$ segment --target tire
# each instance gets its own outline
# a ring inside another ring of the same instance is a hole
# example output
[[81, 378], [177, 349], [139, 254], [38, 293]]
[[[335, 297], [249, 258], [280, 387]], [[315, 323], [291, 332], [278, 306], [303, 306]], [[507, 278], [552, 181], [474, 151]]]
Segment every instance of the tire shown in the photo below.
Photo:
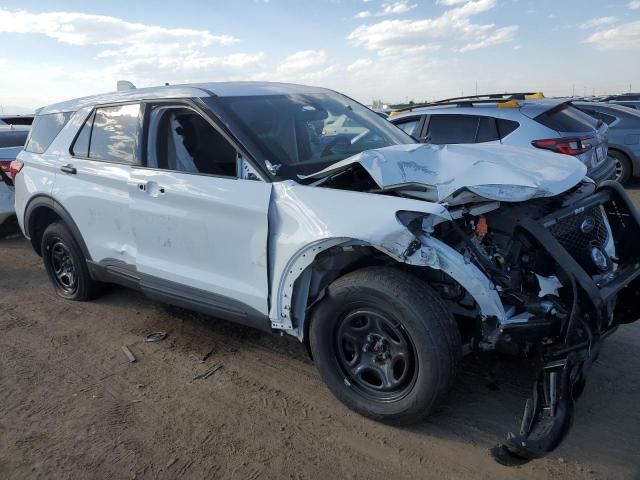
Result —
[[394, 424], [415, 423], [430, 414], [449, 390], [456, 376], [461, 358], [461, 340], [457, 324], [442, 300], [428, 284], [401, 271], [386, 267], [370, 267], [350, 273], [336, 280], [328, 287], [326, 296], [315, 308], [310, 319], [309, 338], [312, 355], [322, 378], [334, 395], [348, 407], [365, 416], [381, 421]]
[[624, 153], [614, 150], [609, 150], [608, 155], [613, 158], [616, 164], [616, 173], [615, 180], [623, 185], [627, 184], [630, 179], [632, 175], [632, 167], [631, 163], [629, 159]]
[[55, 222], [48, 226], [43, 233], [41, 250], [45, 268], [57, 294], [63, 298], [70, 300], [85, 301], [93, 299], [99, 292], [101, 284], [92, 279], [88, 270], [85, 256], [73, 235], [63, 222]]

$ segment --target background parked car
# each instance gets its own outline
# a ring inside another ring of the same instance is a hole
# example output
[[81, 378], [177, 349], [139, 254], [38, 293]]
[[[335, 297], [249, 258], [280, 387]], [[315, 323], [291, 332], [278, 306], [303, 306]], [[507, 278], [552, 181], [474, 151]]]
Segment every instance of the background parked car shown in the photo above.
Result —
[[640, 110], [640, 101], [628, 100], [613, 100], [606, 102], [609, 104], [616, 105], [636, 110]]
[[16, 125], [29, 126], [33, 123], [34, 115], [2, 115], [0, 118], [0, 125]]
[[607, 124], [593, 118], [577, 109], [566, 99], [547, 99], [536, 93], [519, 93], [462, 97], [444, 100], [431, 104], [418, 105], [392, 115], [389, 120], [421, 142], [437, 144], [484, 143], [499, 143], [521, 147], [545, 149], [558, 153], [575, 156], [584, 163], [591, 178], [598, 183], [615, 177], [615, 162], [607, 157]]
[[10, 169], [11, 162], [16, 159], [18, 154], [24, 147], [30, 127], [18, 126], [0, 125], [0, 227], [10, 217], [14, 215], [14, 193], [13, 182]]
[[573, 102], [576, 107], [595, 118], [601, 120], [609, 125], [608, 136], [609, 144], [608, 155], [614, 159], [616, 166], [616, 180], [623, 184], [629, 181], [631, 177], [640, 175], [640, 111], [634, 111], [625, 107], [609, 103], [589, 102]]

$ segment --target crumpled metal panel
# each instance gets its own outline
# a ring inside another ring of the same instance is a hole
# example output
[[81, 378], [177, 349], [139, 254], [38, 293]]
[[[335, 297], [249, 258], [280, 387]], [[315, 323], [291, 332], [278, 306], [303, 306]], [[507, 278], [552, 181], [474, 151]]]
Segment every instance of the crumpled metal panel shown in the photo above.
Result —
[[[353, 164], [359, 164], [365, 169], [380, 188], [388, 188], [405, 184], [420, 184], [435, 189], [435, 201], [442, 202], [462, 188], [481, 186], [510, 186], [529, 188], [528, 198], [553, 196], [568, 190], [584, 178], [587, 168], [574, 157], [538, 150], [491, 144], [452, 145], [407, 144], [366, 151], [346, 159], [318, 172], [301, 178], [320, 180]], [[483, 198], [506, 201], [502, 195], [493, 197], [485, 192]], [[515, 201], [523, 201], [521, 194]]]

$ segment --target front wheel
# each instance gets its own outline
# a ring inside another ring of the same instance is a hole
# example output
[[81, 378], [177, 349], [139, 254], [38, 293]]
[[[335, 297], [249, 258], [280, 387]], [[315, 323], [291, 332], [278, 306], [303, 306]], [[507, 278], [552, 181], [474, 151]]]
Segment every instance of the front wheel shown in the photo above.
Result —
[[454, 379], [461, 358], [461, 341], [457, 325], [441, 299], [428, 284], [403, 272], [391, 268], [373, 267], [352, 272], [330, 284], [326, 296], [313, 312], [309, 334], [312, 354], [322, 377], [334, 395], [350, 408], [366, 416], [391, 423], [404, 424], [416, 422], [428, 415], [448, 391]]

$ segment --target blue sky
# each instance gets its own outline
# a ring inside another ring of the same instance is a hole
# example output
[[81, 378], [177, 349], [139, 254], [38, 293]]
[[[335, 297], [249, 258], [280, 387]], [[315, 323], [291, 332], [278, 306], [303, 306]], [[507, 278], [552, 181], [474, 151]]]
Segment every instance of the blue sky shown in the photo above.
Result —
[[202, 81], [243, 80], [289, 81], [331, 87], [369, 104], [373, 98], [393, 102], [409, 99], [424, 100], [475, 93], [477, 83], [479, 93], [508, 91], [543, 90], [547, 95], [600, 94], [640, 89], [640, 0], [399, 0], [243, 0], [229, 1], [181, 0], [177, 2], [119, 0], [83, 1], [0, 0], [0, 103], [5, 109], [32, 108], [68, 98], [113, 90], [117, 79], [129, 79], [139, 86]]

